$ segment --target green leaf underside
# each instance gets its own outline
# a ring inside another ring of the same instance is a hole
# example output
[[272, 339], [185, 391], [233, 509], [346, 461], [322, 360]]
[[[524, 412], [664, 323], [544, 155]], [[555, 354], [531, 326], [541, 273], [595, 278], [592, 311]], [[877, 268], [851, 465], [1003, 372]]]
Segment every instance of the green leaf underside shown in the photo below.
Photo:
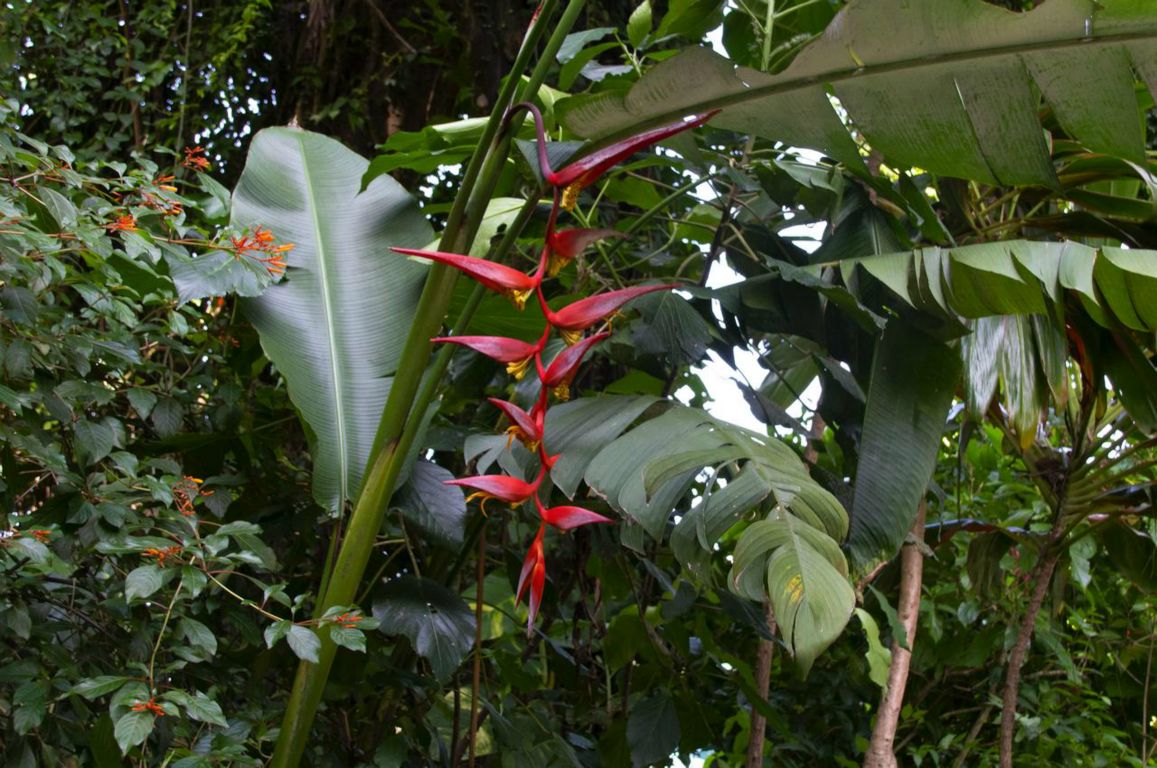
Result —
[[777, 507], [769, 519], [754, 523], [745, 531], [736, 548], [730, 580], [733, 590], [752, 599], [761, 598], [765, 583], [782, 637], [805, 674], [820, 653], [837, 638], [850, 618], [855, 604], [855, 595], [849, 580], [846, 560], [837, 543], [830, 537]]
[[1157, 251], [1106, 247], [1093, 248], [1072, 242], [1038, 242], [1015, 240], [950, 248], [927, 248], [842, 261], [838, 264], [846, 276], [856, 266], [868, 272], [914, 308], [937, 313], [949, 312], [968, 318], [1017, 314], [1051, 314], [1058, 305], [1063, 305], [1066, 294], [1075, 296], [1094, 320], [1109, 328], [1116, 322], [1138, 331], [1157, 331]]
[[709, 550], [716, 540], [707, 531], [720, 535], [743, 515], [771, 496], [810, 524], [838, 541], [847, 533], [847, 515], [836, 499], [808, 476], [805, 466], [793, 450], [777, 440], [718, 420], [700, 409], [676, 406], [640, 425], [603, 447], [585, 469], [585, 480], [594, 491], [605, 497], [612, 506], [631, 517], [655, 538], [661, 538], [676, 503], [683, 496], [692, 478], [706, 467], [729, 461], [743, 461], [743, 468], [725, 488], [715, 490], [703, 505], [693, 507], [676, 526], [676, 536], [691, 536]]
[[898, 550], [915, 516], [933, 470], [949, 408], [960, 376], [959, 353], [894, 320], [885, 331], [875, 352], [866, 408], [855, 487], [848, 547], [856, 574], [867, 573], [875, 565], [892, 557]]
[[414, 312], [427, 267], [389, 252], [389, 246], [420, 247], [431, 241], [431, 230], [411, 196], [389, 177], [377, 177], [361, 195], [357, 192], [368, 162], [333, 140], [310, 132], [280, 128], [264, 130], [254, 139], [245, 168], [234, 195], [233, 225], [266, 227], [281, 241], [296, 244], [288, 256], [289, 270], [284, 280], [243, 305], [259, 334], [265, 352], [286, 379], [290, 396], [313, 434], [314, 499], [331, 510], [356, 495], [374, 435]]
[[1039, 92], [1067, 131], [1092, 150], [1140, 162], [1144, 154], [1144, 134], [1133, 89], [1133, 68], [1157, 93], [1157, 19], [1143, 2], [1095, 3], [1089, 0], [1051, 0], [1030, 12], [1017, 14], [977, 0], [944, 0], [934, 3], [913, 3], [906, 0], [852, 0], [820, 36], [784, 71], [774, 76], [741, 67], [705, 48], [691, 48], [656, 65], [628, 91], [609, 91], [565, 100], [556, 107], [568, 129], [587, 138], [616, 138], [693, 113], [724, 107], [712, 125], [824, 151], [856, 172], [867, 172], [855, 144], [828, 96], [829, 87], [867, 141], [898, 167], [921, 167], [938, 174], [970, 178], [990, 183], [1056, 185], [1044, 134], [1036, 116]]

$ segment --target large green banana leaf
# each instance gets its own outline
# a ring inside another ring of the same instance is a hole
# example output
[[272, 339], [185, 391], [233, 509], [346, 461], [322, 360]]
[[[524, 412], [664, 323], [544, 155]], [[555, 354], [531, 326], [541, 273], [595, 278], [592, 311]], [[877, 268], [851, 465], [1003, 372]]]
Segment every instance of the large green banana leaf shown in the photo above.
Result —
[[356, 494], [421, 289], [427, 267], [388, 252], [390, 246], [422, 247], [433, 235], [415, 200], [389, 176], [378, 177], [359, 195], [359, 187], [369, 162], [330, 138], [301, 130], [277, 128], [264, 130], [254, 138], [243, 173], [234, 192], [233, 225], [267, 227], [282, 241], [294, 243], [285, 278], [256, 298], [245, 300], [244, 309], [259, 332], [263, 349], [287, 382], [290, 397], [309, 428], [314, 466], [314, 498], [325, 507], [335, 511]]
[[865, 412], [855, 484], [848, 548], [856, 575], [863, 576], [896, 554], [912, 524], [934, 469], [949, 410], [959, 380], [960, 364], [957, 353], [897, 320], [890, 322], [876, 347]]
[[865, 270], [915, 308], [936, 313], [948, 312], [968, 318], [1020, 314], [1048, 314], [1063, 308], [1066, 294], [1074, 295], [1093, 319], [1109, 329], [1121, 325], [1143, 333], [1157, 330], [1157, 251], [1105, 247], [1094, 248], [1073, 242], [1040, 242], [1016, 240], [947, 248], [922, 248], [911, 251], [838, 261], [846, 279], [857, 266]]
[[[1144, 130], [1134, 86], [1134, 69], [1157, 94], [1157, 10], [1149, 0], [1052, 0], [1027, 13], [1014, 13], [979, 0], [852, 0], [787, 69], [775, 76], [740, 66], [704, 48], [691, 48], [658, 64], [628, 90], [612, 89], [564, 100], [556, 108], [567, 126], [581, 136], [598, 139], [620, 136], [691, 113], [723, 108], [713, 125], [825, 151], [857, 173], [865, 170], [850, 130], [860, 133], [893, 164], [992, 183], [1057, 186], [1045, 134], [1036, 116], [1041, 95], [1065, 130], [1090, 149], [1141, 163], [1144, 156]], [[846, 112], [846, 122], [829, 96], [829, 88]]]
[[[1087, 341], [1103, 338], [1096, 357], [1118, 390], [1122, 404], [1142, 431], [1157, 430], [1157, 369], [1128, 329], [1148, 335], [1157, 329], [1157, 252], [1108, 248], [1097, 249], [1070, 242], [1035, 242], [1019, 240], [942, 249], [935, 248], [838, 261], [846, 283], [859, 285], [853, 278], [857, 267], [878, 279], [910, 306], [927, 312], [976, 319], [973, 333], [962, 340], [966, 394], [974, 411], [985, 412], [999, 380], [1003, 383], [1005, 406], [1025, 445], [1033, 441], [1047, 392], [1058, 407], [1068, 396], [1067, 344], [1061, 331], [1066, 304], [1076, 305], [1107, 330], [1096, 337], [1087, 329]], [[886, 333], [874, 368], [857, 477], [849, 547], [856, 572], [863, 573], [894, 554], [902, 542], [931, 471], [953, 385], [956, 364], [938, 345], [903, 343], [888, 354]], [[938, 391], [940, 401], [925, 414], [913, 404], [933, 402]], [[889, 354], [912, 357], [883, 363]], [[922, 360], [929, 353], [938, 360]]]

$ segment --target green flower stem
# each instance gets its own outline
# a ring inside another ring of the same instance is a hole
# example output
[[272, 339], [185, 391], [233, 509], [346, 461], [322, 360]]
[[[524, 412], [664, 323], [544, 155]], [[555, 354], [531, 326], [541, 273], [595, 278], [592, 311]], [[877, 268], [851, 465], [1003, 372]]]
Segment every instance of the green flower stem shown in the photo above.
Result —
[[[362, 488], [331, 572], [323, 573], [322, 582], [328, 585], [315, 610], [319, 616], [334, 605], [347, 605], [357, 594], [383, 516], [410, 447], [416, 439], [421, 420], [410, 415], [421, 414], [432, 399], [450, 355], [440, 355], [430, 376], [422, 376], [431, 352], [430, 338], [441, 328], [458, 273], [440, 264], [430, 270], [375, 439]], [[467, 250], [477, 231], [507, 156], [509, 136], [501, 130], [506, 110], [520, 90], [519, 74], [526, 68], [558, 0], [545, 0], [537, 23], [528, 34], [485, 129], [477, 151], [468, 166], [439, 248], [459, 252]], [[316, 665], [300, 661], [271, 764], [274, 768], [295, 768], [300, 762], [337, 648], [323, 631]], [[581, 11], [583, 0], [571, 0], [526, 86], [536, 89], [541, 85], [560, 45]]]

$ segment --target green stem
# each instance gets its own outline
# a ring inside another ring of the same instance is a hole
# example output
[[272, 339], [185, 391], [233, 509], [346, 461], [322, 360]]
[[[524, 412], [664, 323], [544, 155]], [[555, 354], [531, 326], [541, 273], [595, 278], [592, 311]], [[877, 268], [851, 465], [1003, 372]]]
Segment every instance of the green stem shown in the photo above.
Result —
[[[383, 516], [408, 453], [420, 430], [421, 416], [433, 398], [450, 356], [448, 349], [439, 355], [432, 369], [423, 376], [431, 351], [430, 339], [440, 329], [448, 307], [457, 273], [442, 265], [435, 265], [429, 272], [375, 438], [362, 487], [334, 564], [321, 578], [327, 586], [315, 609], [318, 616], [334, 605], [348, 605], [353, 600], [369, 560]], [[509, 136], [501, 131], [505, 110], [513, 103], [522, 83], [519, 74], [526, 69], [558, 0], [544, 0], [539, 20], [527, 36], [466, 171], [440, 243], [440, 250], [465, 252], [476, 234], [508, 153]], [[327, 632], [322, 632], [317, 664], [300, 661], [271, 763], [272, 768], [293, 768], [300, 763], [337, 649]], [[583, 0], [570, 0], [523, 92], [540, 87], [560, 45], [581, 11]]]

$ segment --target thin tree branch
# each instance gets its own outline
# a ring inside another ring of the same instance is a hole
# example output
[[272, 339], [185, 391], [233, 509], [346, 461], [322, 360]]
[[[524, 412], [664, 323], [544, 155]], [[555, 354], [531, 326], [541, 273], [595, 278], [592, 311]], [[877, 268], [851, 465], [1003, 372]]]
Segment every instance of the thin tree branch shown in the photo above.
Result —
[[898, 615], [906, 640], [906, 648], [900, 644], [898, 638], [892, 641], [892, 657], [887, 684], [883, 693], [870, 745], [864, 763], [864, 768], [894, 768], [897, 764], [894, 752], [895, 737], [902, 708], [910, 666], [911, 652], [915, 642], [920, 603], [923, 565], [923, 556], [918, 542], [923, 542], [926, 510], [926, 504], [922, 499], [910, 533], [914, 540], [905, 544], [901, 552], [901, 570]]

